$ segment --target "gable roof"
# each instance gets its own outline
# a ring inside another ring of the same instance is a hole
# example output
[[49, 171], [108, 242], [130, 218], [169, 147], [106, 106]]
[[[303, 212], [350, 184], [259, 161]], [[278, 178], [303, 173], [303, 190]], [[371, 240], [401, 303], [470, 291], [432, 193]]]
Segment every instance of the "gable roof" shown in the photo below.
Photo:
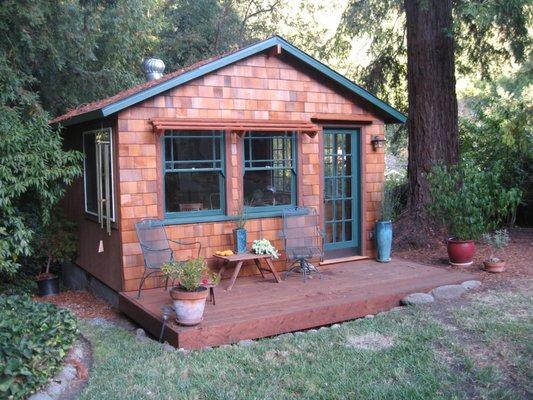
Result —
[[326, 76], [358, 97], [373, 105], [383, 116], [384, 121], [390, 123], [403, 123], [407, 120], [405, 115], [342, 75], [338, 73], [278, 36], [274, 36], [265, 40], [235, 51], [216, 56], [196, 63], [188, 67], [171, 72], [156, 80], [145, 82], [120, 92], [113, 96], [86, 104], [80, 106], [52, 120], [52, 124], [60, 123], [65, 126], [106, 117], [169, 90], [239, 61], [264, 51], [275, 46], [280, 46], [282, 50], [291, 55], [314, 70]]

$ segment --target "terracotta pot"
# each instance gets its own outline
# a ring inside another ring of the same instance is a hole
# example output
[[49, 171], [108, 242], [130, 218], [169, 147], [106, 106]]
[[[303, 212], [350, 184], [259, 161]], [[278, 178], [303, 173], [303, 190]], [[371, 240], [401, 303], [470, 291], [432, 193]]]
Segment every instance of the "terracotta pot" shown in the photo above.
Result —
[[500, 273], [505, 271], [506, 262], [502, 260], [498, 261], [484, 261], [483, 264], [484, 264], [484, 268], [487, 272], [496, 273]]
[[176, 314], [177, 322], [183, 325], [198, 325], [202, 320], [207, 296], [209, 292], [206, 287], [201, 286], [196, 292], [189, 292], [184, 290], [179, 287], [173, 287], [170, 292], [171, 297], [173, 300], [174, 309]]
[[464, 240], [449, 239], [447, 244], [447, 248], [449, 259], [449, 263], [454, 266], [467, 266], [472, 265], [473, 261], [473, 257], [475, 252], [475, 244], [473, 240]]

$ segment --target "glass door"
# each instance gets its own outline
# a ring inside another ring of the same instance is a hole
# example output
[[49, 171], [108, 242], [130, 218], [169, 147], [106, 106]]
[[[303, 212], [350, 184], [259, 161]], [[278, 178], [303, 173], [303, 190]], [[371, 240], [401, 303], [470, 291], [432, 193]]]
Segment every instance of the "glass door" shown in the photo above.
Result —
[[324, 190], [325, 250], [353, 250], [352, 254], [358, 253], [360, 244], [359, 181], [359, 139], [360, 131], [356, 129], [324, 129]]

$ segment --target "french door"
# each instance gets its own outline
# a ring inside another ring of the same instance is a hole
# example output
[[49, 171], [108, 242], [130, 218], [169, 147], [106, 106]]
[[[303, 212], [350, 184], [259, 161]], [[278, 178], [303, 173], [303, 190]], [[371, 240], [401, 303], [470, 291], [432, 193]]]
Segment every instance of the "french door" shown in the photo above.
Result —
[[360, 253], [360, 200], [359, 181], [360, 173], [359, 169], [360, 161], [360, 129], [338, 129], [324, 129], [324, 216], [325, 238], [325, 250], [345, 250], [354, 254]]

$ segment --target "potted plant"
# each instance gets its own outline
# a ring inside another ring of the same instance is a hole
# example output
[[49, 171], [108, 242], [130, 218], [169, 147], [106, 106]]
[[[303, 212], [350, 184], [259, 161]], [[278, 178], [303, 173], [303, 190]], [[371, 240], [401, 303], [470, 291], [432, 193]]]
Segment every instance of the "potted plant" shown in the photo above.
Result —
[[279, 258], [279, 253], [275, 247], [271, 244], [269, 240], [265, 239], [260, 239], [258, 240], [254, 240], [252, 244], [252, 251], [256, 254], [268, 254], [272, 256], [272, 258], [277, 259]]
[[392, 220], [396, 202], [396, 198], [392, 184], [385, 183], [380, 206], [380, 217], [375, 224], [375, 239], [377, 250], [377, 262], [390, 262], [391, 258], [392, 236], [393, 236], [392, 227]]
[[50, 218], [49, 223], [43, 225], [36, 229], [35, 236], [35, 251], [34, 256], [44, 264], [40, 272], [36, 277], [38, 288], [38, 296], [58, 295], [59, 291], [59, 277], [51, 272], [51, 267], [58, 263], [72, 260], [76, 256], [78, 242], [76, 225], [71, 221], [67, 219], [59, 212], [54, 212]]
[[236, 222], [235, 221], [236, 226], [233, 232], [234, 243], [235, 249], [235, 253], [245, 253], [247, 250], [247, 231], [245, 227], [247, 220], [247, 216], [244, 207], [237, 217]]
[[509, 242], [509, 236], [507, 230], [503, 229], [501, 230], [497, 230], [492, 234], [488, 233], [484, 234], [482, 238], [484, 242], [490, 246], [492, 250], [490, 257], [484, 261], [483, 260], [484, 268], [487, 272], [496, 273], [500, 273], [505, 270], [506, 262], [495, 256], [495, 253], [502, 250], [508, 246]]
[[482, 170], [477, 166], [464, 161], [457, 165], [434, 167], [428, 177], [431, 200], [428, 205], [429, 214], [445, 226], [450, 236], [447, 242], [447, 247], [450, 265], [467, 266], [472, 264], [475, 251], [475, 240], [479, 239], [483, 233], [491, 231], [507, 217], [509, 211], [520, 199], [515, 189], [507, 189], [502, 186], [499, 171], [496, 167], [492, 170]]
[[176, 314], [177, 322], [183, 325], [196, 325], [202, 322], [206, 299], [209, 293], [208, 289], [205, 285], [218, 283], [218, 276], [209, 270], [204, 258], [198, 257], [183, 262], [177, 261], [171, 261], [161, 266], [162, 272], [173, 281], [178, 280], [178, 285], [173, 287], [170, 292], [174, 308]]

